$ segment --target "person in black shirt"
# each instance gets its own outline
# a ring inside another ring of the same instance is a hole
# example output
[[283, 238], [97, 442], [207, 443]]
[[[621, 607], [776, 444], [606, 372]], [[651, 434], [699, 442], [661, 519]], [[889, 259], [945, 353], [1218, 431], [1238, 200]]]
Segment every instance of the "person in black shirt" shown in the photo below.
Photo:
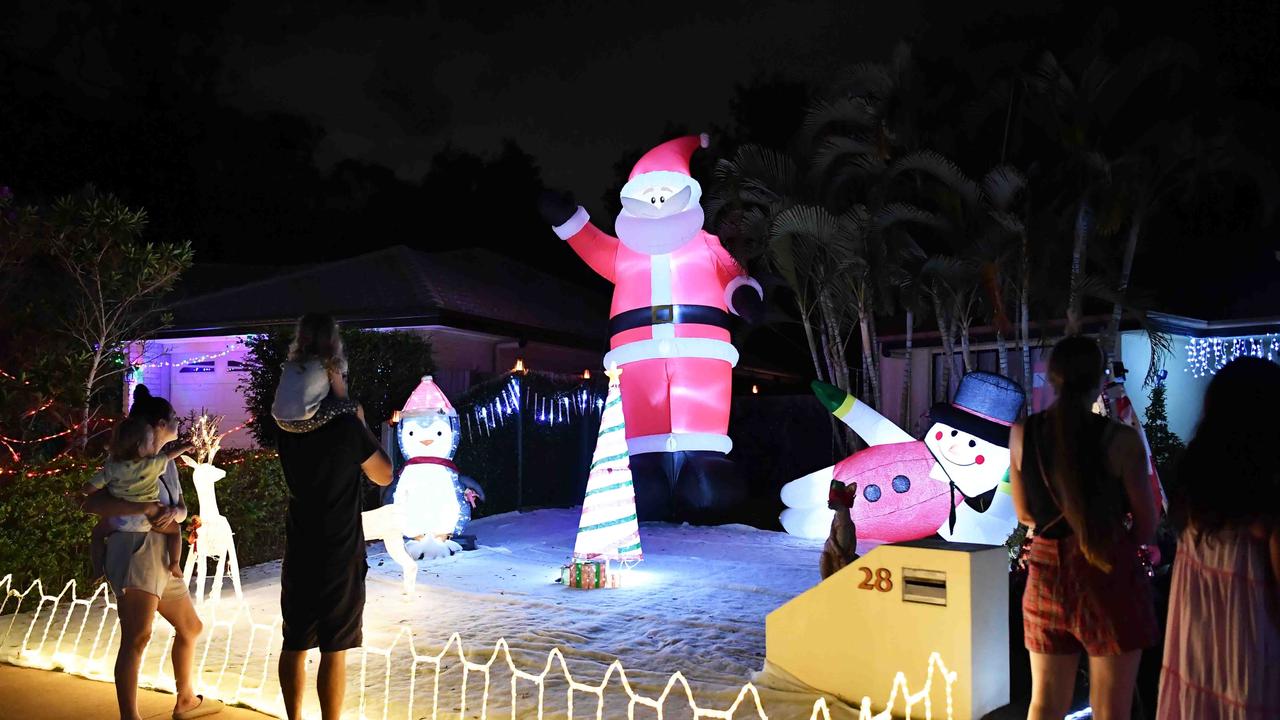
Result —
[[290, 494], [286, 522], [286, 547], [281, 576], [281, 599], [283, 646], [279, 663], [279, 677], [289, 720], [301, 717], [306, 650], [319, 646], [321, 656], [317, 685], [323, 719], [341, 716], [345, 687], [345, 651], [361, 645], [367, 567], [361, 521], [361, 472], [380, 487], [391, 484], [392, 466], [364, 421], [363, 409], [357, 408], [357, 415], [342, 415], [307, 433], [281, 433], [277, 448]]

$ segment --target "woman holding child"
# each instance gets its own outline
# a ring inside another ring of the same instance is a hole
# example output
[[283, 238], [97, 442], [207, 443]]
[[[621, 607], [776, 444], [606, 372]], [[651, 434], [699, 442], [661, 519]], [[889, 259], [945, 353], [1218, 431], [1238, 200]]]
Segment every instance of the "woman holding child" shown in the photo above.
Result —
[[137, 685], [142, 655], [151, 637], [153, 618], [158, 611], [176, 630], [171, 657], [177, 693], [173, 715], [176, 720], [186, 720], [220, 712], [222, 704], [194, 693], [191, 676], [196, 642], [203, 628], [190, 599], [180, 571], [180, 525], [187, 513], [173, 459], [186, 448], [165, 452], [160, 449], [177, 438], [178, 419], [169, 401], [151, 395], [145, 385], [137, 386], [129, 416], [119, 424], [112, 440], [109, 460], [84, 489], [84, 510], [102, 516], [101, 532], [94, 530], [95, 555], [105, 543], [104, 572], [116, 596], [121, 639], [115, 667], [115, 684], [121, 720], [139, 720]]

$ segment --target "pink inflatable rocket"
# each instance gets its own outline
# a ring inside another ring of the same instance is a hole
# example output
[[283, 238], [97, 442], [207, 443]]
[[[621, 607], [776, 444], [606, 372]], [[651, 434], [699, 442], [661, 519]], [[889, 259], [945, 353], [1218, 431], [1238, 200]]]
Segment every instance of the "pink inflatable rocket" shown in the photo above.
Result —
[[837, 463], [786, 484], [780, 494], [786, 507], [780, 518], [785, 530], [794, 535], [814, 538], [825, 537], [833, 512], [826, 506], [825, 495], [833, 480], [858, 485], [860, 496], [850, 510], [861, 542], [901, 542], [937, 534], [946, 540], [993, 545], [1004, 543], [1017, 524], [1008, 481], [1009, 458], [1008, 441], [1009, 428], [1021, 413], [1025, 397], [1022, 387], [1007, 378], [986, 372], [970, 372], [963, 377], [952, 404], [937, 404], [930, 411], [933, 423], [923, 440], [918, 441], [856, 398], [832, 386], [813, 382], [815, 393], [830, 411], [856, 432], [870, 446]]
[[610, 315], [610, 348], [603, 364], [622, 366], [621, 395], [640, 518], [663, 519], [672, 516], [703, 521], [721, 518], [745, 493], [724, 456], [733, 446], [727, 434], [733, 369], [739, 354], [730, 342], [732, 315], [757, 315], [762, 304], [762, 289], [725, 250], [717, 237], [704, 231], [700, 184], [689, 175], [691, 154], [708, 143], [706, 134], [673, 139], [650, 150], [637, 162], [621, 192], [622, 210], [615, 223], [618, 238], [608, 235], [592, 224], [586, 210], [561, 194], [547, 193], [539, 208], [556, 233], [597, 273], [615, 285]]

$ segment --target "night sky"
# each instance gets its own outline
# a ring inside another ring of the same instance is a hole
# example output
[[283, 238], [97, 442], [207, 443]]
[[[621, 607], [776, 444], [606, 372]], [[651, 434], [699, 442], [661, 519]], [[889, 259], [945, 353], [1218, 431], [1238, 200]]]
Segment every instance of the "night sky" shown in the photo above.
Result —
[[[378, 3], [289, 2], [173, 5], [50, 1], [11, 4], [0, 26], [0, 181], [28, 202], [43, 202], [92, 182], [150, 210], [152, 239], [191, 239], [199, 261], [252, 265], [311, 263], [401, 243], [427, 250], [483, 245], [589, 282], [578, 261], [539, 223], [532, 204], [540, 185], [568, 189], [610, 227], [607, 196], [631, 157], [675, 131], [719, 130], [777, 142], [803, 112], [803, 96], [748, 90], [772, 84], [820, 91], [853, 62], [885, 60], [898, 40], [912, 40], [922, 70], [960, 95], [982, 87], [1003, 65], [1041, 47], [1067, 56], [1096, 23], [1101, 7], [1083, 3], [824, 2], [570, 3]], [[1116, 56], [1145, 39], [1163, 34], [1191, 44], [1201, 59], [1198, 72], [1180, 97], [1211, 120], [1230, 117], [1239, 137], [1269, 162], [1276, 156], [1279, 10], [1265, 0], [1200, 0], [1180, 11], [1167, 4], [1125, 3], [1109, 48]], [[1137, 281], [1215, 314], [1267, 309], [1280, 294], [1264, 286], [1276, 277], [1274, 226], [1219, 227], [1181, 227], [1140, 258]], [[1209, 258], [1198, 272], [1185, 265], [1188, 250]], [[1204, 249], [1209, 242], [1233, 248], [1226, 258]], [[1201, 292], [1169, 292], [1202, 277]], [[1216, 307], [1252, 293], [1244, 308]]]

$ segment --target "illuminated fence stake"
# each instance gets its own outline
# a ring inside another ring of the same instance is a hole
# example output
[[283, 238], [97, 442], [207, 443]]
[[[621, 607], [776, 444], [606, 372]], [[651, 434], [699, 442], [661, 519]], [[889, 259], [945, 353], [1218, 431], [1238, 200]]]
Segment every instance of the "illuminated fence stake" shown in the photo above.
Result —
[[[610, 664], [598, 685], [576, 681], [560, 648], [550, 649], [540, 672], [536, 674], [517, 668], [505, 637], [497, 640], [484, 663], [468, 660], [460, 634], [453, 633], [438, 654], [419, 654], [412, 631], [402, 626], [386, 648], [362, 647], [359, 692], [360, 718], [367, 718], [366, 673], [370, 653], [382, 656], [385, 661], [381, 717], [390, 717], [392, 656], [404, 637], [411, 662], [406, 717], [412, 718], [419, 663], [429, 664], [434, 670], [431, 719], [440, 718], [440, 681], [445, 659], [456, 660], [463, 673], [458, 700], [460, 712], [465, 715], [468, 701], [466, 689], [472, 672], [483, 674], [484, 692], [477, 718], [487, 720], [493, 668], [505, 666], [510, 673], [510, 718], [533, 717], [543, 720], [546, 712], [545, 691], [549, 680], [563, 679], [568, 685], [565, 698], [569, 717], [573, 717], [575, 692], [595, 695], [597, 720], [604, 718], [605, 695], [615, 674], [622, 692], [627, 696], [627, 719], [634, 720], [637, 705], [654, 710], [659, 720], [666, 716], [666, 704], [678, 686], [694, 719], [731, 720], [740, 716], [768, 720], [758, 689], [752, 683], [743, 684], [730, 707], [720, 710], [698, 706], [692, 688], [681, 672], [671, 674], [657, 699], [642, 695], [633, 688], [619, 659]], [[203, 652], [193, 677], [198, 692], [232, 703], [244, 703], [270, 711], [278, 711], [278, 697], [264, 697], [272, 652], [279, 639], [278, 620], [268, 624], [252, 622], [248, 605], [226, 603], [210, 606]], [[49, 630], [57, 620], [58, 607], [69, 615], [62, 619], [52, 655], [60, 654], [64, 637], [77, 606], [85, 610], [73, 647], [77, 653], [88, 614], [98, 605], [102, 610], [94, 642], [83, 661], [61, 663], [66, 671], [104, 680], [110, 680], [108, 657], [117, 624], [112, 618], [112, 632], [105, 644], [100, 642], [107, 615], [116, 609], [102, 583], [88, 599], [76, 599], [76, 582], [68, 582], [57, 596], [47, 595], [38, 579], [21, 592], [12, 589], [12, 575], [0, 576], [0, 615], [14, 602], [13, 615], [0, 642], [0, 648], [7, 648], [21, 616], [26, 624], [20, 648], [5, 660], [47, 669], [55, 667], [46, 651]], [[953, 720], [952, 689], [958, 674], [948, 670], [936, 651], [929, 658], [925, 685], [911, 694], [904, 672], [897, 672], [885, 710], [872, 714], [870, 697], [861, 699], [858, 720], [890, 720], [900, 698], [910, 719], [913, 707], [923, 703], [926, 720], [932, 720], [932, 686], [938, 673], [945, 684], [946, 720]], [[139, 676], [140, 686], [173, 689], [173, 679], [162, 669], [175, 633], [171, 626], [166, 629], [155, 676]], [[219, 630], [225, 632], [222, 661], [214, 683], [204, 681], [211, 647]], [[536, 716], [518, 711], [518, 682], [527, 681], [537, 686]], [[247, 689], [244, 676], [258, 660], [254, 647], [259, 636], [267, 637], [259, 686]], [[827, 701], [820, 697], [813, 704], [809, 720], [831, 720]], [[244, 651], [233, 652], [233, 636], [247, 624], [250, 633]], [[28, 618], [21, 615], [23, 601], [33, 593], [40, 601]], [[240, 670], [233, 684], [225, 675], [234, 654]], [[38, 646], [31, 646], [30, 638], [43, 617], [45, 627]], [[102, 656], [95, 659], [100, 643], [103, 647]], [[226, 610], [235, 607], [227, 618]]]

